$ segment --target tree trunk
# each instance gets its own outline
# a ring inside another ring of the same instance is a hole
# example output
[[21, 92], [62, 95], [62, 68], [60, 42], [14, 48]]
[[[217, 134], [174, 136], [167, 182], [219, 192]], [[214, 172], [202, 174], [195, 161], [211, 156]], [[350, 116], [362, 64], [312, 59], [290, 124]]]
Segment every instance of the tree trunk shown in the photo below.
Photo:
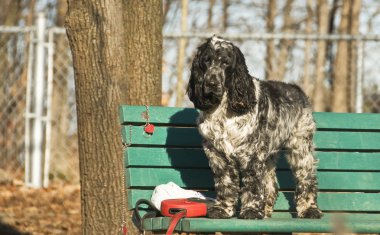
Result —
[[207, 16], [207, 29], [211, 31], [212, 31], [213, 25], [212, 23], [213, 11], [215, 4], [215, 0], [209, 0], [209, 4]]
[[[332, 95], [332, 112], [348, 112], [348, 103], [347, 99], [348, 97], [347, 93], [349, 85], [348, 80], [349, 65], [348, 61], [348, 41], [344, 40], [340, 40], [338, 43], [338, 46], [334, 64], [333, 78]], [[350, 6], [351, 1], [343, 1], [341, 12], [341, 16], [339, 28], [339, 34], [348, 34]]]
[[[289, 53], [291, 47], [294, 43], [294, 40], [293, 40], [284, 39], [280, 40], [280, 50], [278, 58], [277, 56], [277, 60], [276, 64], [278, 65], [276, 69], [276, 75], [275, 79], [278, 80], [284, 80], [287, 68], [286, 67], [288, 61]], [[293, 3], [293, 0], [287, 0], [285, 4], [285, 6], [283, 10], [283, 17], [284, 23], [282, 29], [282, 33], [288, 34], [292, 32], [293, 31], [292, 26], [293, 28], [293, 19], [291, 15], [291, 11]]]
[[[313, 84], [311, 78], [310, 64], [311, 60], [311, 49], [312, 41], [310, 40], [306, 40], [305, 42], [304, 57], [304, 72], [302, 81], [302, 85], [303, 89], [308, 96], [311, 97], [312, 90]], [[307, 12], [308, 12], [306, 20], [305, 33], [307, 34], [311, 34], [312, 32], [312, 25], [314, 16], [313, 9], [313, 1], [311, 0], [307, 0], [306, 4]]]
[[[122, 217], [124, 213], [122, 205], [123, 176], [123, 169], [122, 150], [120, 136], [120, 129], [117, 110], [121, 102], [121, 95], [119, 84], [127, 77], [124, 32], [123, 6], [121, 0], [109, 0], [101, 1], [91, 0], [85, 1], [69, 0], [66, 22], [66, 27], [73, 58], [73, 63], [75, 74], [76, 98], [77, 105], [79, 150], [81, 185], [81, 198], [82, 234], [119, 234], [122, 221]], [[128, 218], [130, 231], [133, 225]]]
[[126, 32], [127, 56], [126, 64], [128, 69], [125, 77], [127, 77], [126, 83], [122, 85], [122, 100], [132, 105], [161, 105], [162, 89], [161, 77], [162, 71], [162, 48], [163, 38], [162, 34], [163, 14], [163, 10], [162, 1], [152, 0], [143, 1], [139, 0], [129, 0], [124, 2], [124, 23]]
[[228, 18], [229, 18], [228, 14], [228, 10], [229, 4], [230, 6], [229, 0], [223, 0], [222, 5], [223, 3], [222, 10], [223, 13], [222, 18], [222, 32], [226, 32], [228, 27]]
[[83, 234], [118, 234], [124, 220], [130, 233], [135, 235], [137, 231], [133, 225], [130, 214], [126, 215], [123, 206], [123, 190], [124, 186], [123, 177], [124, 172], [118, 115], [118, 108], [121, 103], [157, 105], [161, 102], [162, 12], [162, 6], [161, 1], [136, 1], [106, 0], [101, 2], [94, 0], [81, 1], [69, 0], [66, 21], [67, 32], [72, 53], [75, 76], [76, 96], [78, 119], [78, 135], [80, 164]]
[[[351, 112], [355, 112], [356, 108], [356, 95], [357, 73], [357, 45], [358, 47], [357, 41], [350, 41], [349, 51], [349, 55], [348, 57], [350, 65], [349, 66], [349, 88], [348, 92], [349, 110]], [[351, 35], [358, 35], [359, 33], [359, 18], [361, 6], [361, 0], [353, 0], [352, 3], [350, 10], [350, 25], [349, 29]]]
[[[185, 93], [184, 92], [185, 88], [183, 75], [184, 71], [185, 62], [186, 50], [188, 40], [185, 38], [180, 38], [179, 41], [178, 61], [177, 74], [176, 95], [176, 107], [182, 107]], [[181, 29], [182, 33], [186, 33], [187, 29], [188, 4], [188, 0], [182, 0], [181, 9]]]
[[[266, 64], [265, 71], [265, 77], [267, 80], [271, 80], [275, 79], [274, 61], [275, 57], [275, 48], [274, 41], [275, 40], [271, 39], [266, 41], [266, 51], [265, 64]], [[266, 27], [267, 33], [273, 33], [275, 28], [276, 7], [276, 0], [269, 0], [267, 9], [266, 20]]]
[[[313, 95], [313, 101], [314, 111], [321, 112], [326, 111], [326, 107], [325, 98], [326, 91], [325, 83], [326, 79], [325, 64], [326, 52], [327, 44], [325, 40], [318, 40], [317, 44], [316, 67], [316, 78], [314, 90]], [[323, 35], [327, 34], [328, 30], [328, 17], [326, 17], [328, 14], [328, 5], [327, 0], [318, 0], [317, 4], [318, 18], [318, 34]]]

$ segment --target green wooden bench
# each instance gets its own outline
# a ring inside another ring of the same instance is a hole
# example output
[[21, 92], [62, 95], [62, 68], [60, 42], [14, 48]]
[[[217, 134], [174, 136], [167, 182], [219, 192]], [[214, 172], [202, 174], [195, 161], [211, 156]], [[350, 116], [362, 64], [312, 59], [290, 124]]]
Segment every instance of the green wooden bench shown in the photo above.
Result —
[[[363, 233], [380, 233], [380, 114], [314, 113], [318, 129], [314, 139], [316, 147], [316, 156], [319, 160], [318, 170], [319, 190], [318, 200], [320, 208], [324, 213], [324, 218], [317, 220], [296, 218], [293, 200], [293, 191], [294, 185], [291, 173], [283, 156], [279, 162], [277, 174], [280, 191], [275, 207], [275, 212], [272, 218], [260, 220], [243, 220], [234, 218], [226, 220], [220, 219], [196, 218], [182, 219], [175, 229], [179, 232], [206, 233], [215, 232], [331, 232], [341, 229], [352, 232]], [[201, 191], [207, 195], [214, 195], [213, 188], [213, 179], [205, 156], [201, 147], [201, 138], [196, 127], [197, 110], [188, 108], [149, 107], [149, 114], [144, 106], [120, 106], [120, 121], [122, 125], [122, 134], [124, 143], [131, 145], [125, 149], [124, 156], [126, 167], [126, 181], [128, 200], [128, 208], [133, 209], [136, 201], [143, 198], [150, 199], [152, 191], [155, 186], [172, 181], [184, 188]], [[164, 217], [144, 219], [143, 226], [145, 230], [158, 231], [167, 230], [170, 218]], [[143, 129], [149, 115], [149, 122], [155, 124], [155, 130], [152, 136], [148, 136]]]

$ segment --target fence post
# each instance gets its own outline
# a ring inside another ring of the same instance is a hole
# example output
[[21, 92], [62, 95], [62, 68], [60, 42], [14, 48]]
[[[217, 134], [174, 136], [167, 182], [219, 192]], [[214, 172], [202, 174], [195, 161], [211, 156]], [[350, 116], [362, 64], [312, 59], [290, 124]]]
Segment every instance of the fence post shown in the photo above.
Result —
[[36, 23], [36, 48], [35, 53], [34, 76], [33, 92], [34, 110], [32, 121], [32, 126], [33, 130], [32, 134], [32, 138], [31, 181], [28, 185], [32, 187], [38, 188], [42, 187], [42, 167], [43, 151], [42, 151], [44, 143], [43, 142], [44, 127], [43, 123], [44, 99], [45, 76], [44, 72], [45, 68], [45, 33], [46, 21], [45, 17], [43, 13], [39, 13]]
[[363, 62], [364, 56], [363, 58], [364, 49], [363, 51], [364, 44], [364, 40], [360, 37], [361, 38], [357, 40], [357, 62], [356, 89], [356, 108], [355, 112], [358, 113], [362, 113], [363, 111], [363, 68], [364, 64]]
[[51, 160], [51, 132], [52, 126], [51, 121], [52, 103], [53, 81], [53, 67], [54, 59], [53, 61], [54, 49], [54, 30], [49, 29], [48, 32], [48, 43], [47, 47], [48, 51], [47, 55], [47, 86], [46, 91], [47, 89], [46, 110], [46, 130], [45, 134], [46, 138], [45, 147], [44, 169], [43, 178], [43, 187], [47, 188], [49, 184], [50, 158]]

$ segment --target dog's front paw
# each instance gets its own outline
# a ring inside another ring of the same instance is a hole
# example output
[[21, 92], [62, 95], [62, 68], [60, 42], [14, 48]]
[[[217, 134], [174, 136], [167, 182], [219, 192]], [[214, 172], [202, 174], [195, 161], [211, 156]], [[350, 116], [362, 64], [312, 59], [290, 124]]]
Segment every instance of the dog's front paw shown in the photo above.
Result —
[[317, 208], [308, 208], [307, 210], [302, 213], [299, 217], [302, 218], [319, 219], [323, 216], [323, 214], [321, 210]]
[[263, 219], [265, 217], [265, 213], [262, 211], [252, 208], [246, 208], [241, 211], [238, 217], [241, 219]]
[[225, 219], [233, 217], [227, 213], [226, 209], [224, 209], [218, 206], [213, 206], [208, 209], [207, 214], [209, 218], [218, 219]]

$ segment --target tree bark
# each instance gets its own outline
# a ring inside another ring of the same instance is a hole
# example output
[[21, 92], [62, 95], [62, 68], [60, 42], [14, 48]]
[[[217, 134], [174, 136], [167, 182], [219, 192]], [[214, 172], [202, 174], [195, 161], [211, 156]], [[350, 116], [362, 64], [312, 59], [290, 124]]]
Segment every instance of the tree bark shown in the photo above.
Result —
[[[304, 72], [302, 81], [302, 85], [303, 89], [308, 96], [311, 97], [313, 83], [311, 79], [311, 71], [310, 67], [311, 57], [311, 51], [312, 41], [310, 40], [306, 40], [305, 42], [304, 57]], [[311, 0], [307, 0], [306, 5], [307, 12], [308, 12], [306, 20], [305, 33], [307, 34], [311, 34], [312, 32], [312, 25], [314, 16], [313, 7], [313, 1]]]
[[127, 66], [127, 72], [125, 76], [128, 77], [125, 84], [122, 85], [122, 100], [131, 105], [161, 105], [162, 87], [161, 77], [162, 71], [162, 48], [163, 38], [162, 34], [163, 14], [163, 10], [162, 1], [152, 0], [143, 1], [139, 0], [129, 0], [124, 2], [124, 23], [126, 32], [127, 56], [126, 62]]
[[[356, 102], [356, 95], [357, 73], [357, 45], [358, 47], [357, 41], [350, 41], [349, 50], [349, 57], [348, 57], [350, 65], [349, 66], [349, 85], [348, 96], [347, 98], [349, 102], [348, 107], [349, 105], [349, 111], [351, 112], [355, 112]], [[350, 9], [350, 18], [349, 16], [350, 22], [349, 31], [351, 35], [358, 35], [359, 33], [359, 18], [361, 6], [361, 0], [353, 0]]]
[[[123, 169], [122, 150], [120, 138], [120, 129], [117, 110], [121, 102], [121, 94], [119, 86], [122, 80], [126, 79], [126, 68], [125, 39], [123, 21], [123, 6], [121, 0], [107, 0], [103, 1], [89, 0], [85, 1], [69, 0], [66, 21], [66, 27], [73, 58], [75, 77], [76, 95], [78, 122], [78, 129], [81, 187], [82, 234], [118, 234], [122, 223], [123, 211], [122, 203], [123, 177]], [[131, 220], [127, 219], [130, 231], [133, 227]]]
[[[332, 112], [348, 112], [348, 100], [347, 102], [348, 94], [348, 89], [349, 85], [348, 80], [348, 73], [349, 69], [348, 67], [349, 63], [348, 56], [348, 49], [349, 43], [345, 40], [341, 40], [338, 42], [338, 46], [334, 64], [333, 78], [332, 95]], [[339, 34], [347, 34], [349, 31], [349, 17], [351, 1], [343, 1], [341, 12], [341, 16], [339, 28]]]
[[[326, 107], [325, 98], [326, 90], [325, 83], [326, 79], [325, 64], [327, 44], [325, 40], [318, 40], [317, 44], [316, 67], [316, 76], [314, 89], [313, 94], [313, 101], [314, 111], [321, 112], [326, 111]], [[327, 0], [318, 0], [317, 4], [318, 18], [318, 34], [323, 35], [327, 34], [328, 30], [328, 16], [328, 5]]]
[[[280, 41], [280, 49], [276, 64], [277, 66], [276, 71], [275, 80], [284, 80], [287, 68], [286, 67], [288, 61], [289, 53], [290, 49], [294, 43], [294, 40], [283, 39], [281, 40]], [[289, 34], [289, 33], [293, 32], [293, 19], [291, 15], [291, 11], [293, 3], [293, 0], [287, 0], [284, 7], [283, 12], [283, 19], [284, 23], [282, 27], [282, 33]]]
[[208, 30], [212, 30], [213, 26], [212, 21], [213, 14], [213, 10], [215, 5], [215, 0], [209, 0], [209, 4], [207, 16], [207, 28]]
[[[182, 107], [184, 99], [185, 94], [184, 92], [185, 88], [183, 74], [184, 70], [185, 62], [186, 49], [188, 40], [185, 38], [180, 38], [179, 41], [178, 59], [177, 74], [176, 95], [176, 107]], [[186, 33], [187, 29], [188, 4], [188, 0], [182, 0], [181, 3], [181, 29], [182, 33]]]
[[[275, 78], [274, 62], [275, 58], [275, 48], [274, 41], [275, 40], [271, 39], [266, 41], [266, 51], [265, 64], [266, 64], [265, 71], [265, 78], [268, 80], [274, 80]], [[269, 0], [267, 9], [266, 20], [266, 29], [268, 33], [273, 33], [275, 28], [276, 7], [276, 0]]]
[[223, 4], [222, 9], [223, 13], [222, 18], [222, 32], [226, 32], [228, 27], [228, 19], [229, 17], [228, 12], [229, 4], [230, 6], [229, 0], [223, 0], [222, 3]]

